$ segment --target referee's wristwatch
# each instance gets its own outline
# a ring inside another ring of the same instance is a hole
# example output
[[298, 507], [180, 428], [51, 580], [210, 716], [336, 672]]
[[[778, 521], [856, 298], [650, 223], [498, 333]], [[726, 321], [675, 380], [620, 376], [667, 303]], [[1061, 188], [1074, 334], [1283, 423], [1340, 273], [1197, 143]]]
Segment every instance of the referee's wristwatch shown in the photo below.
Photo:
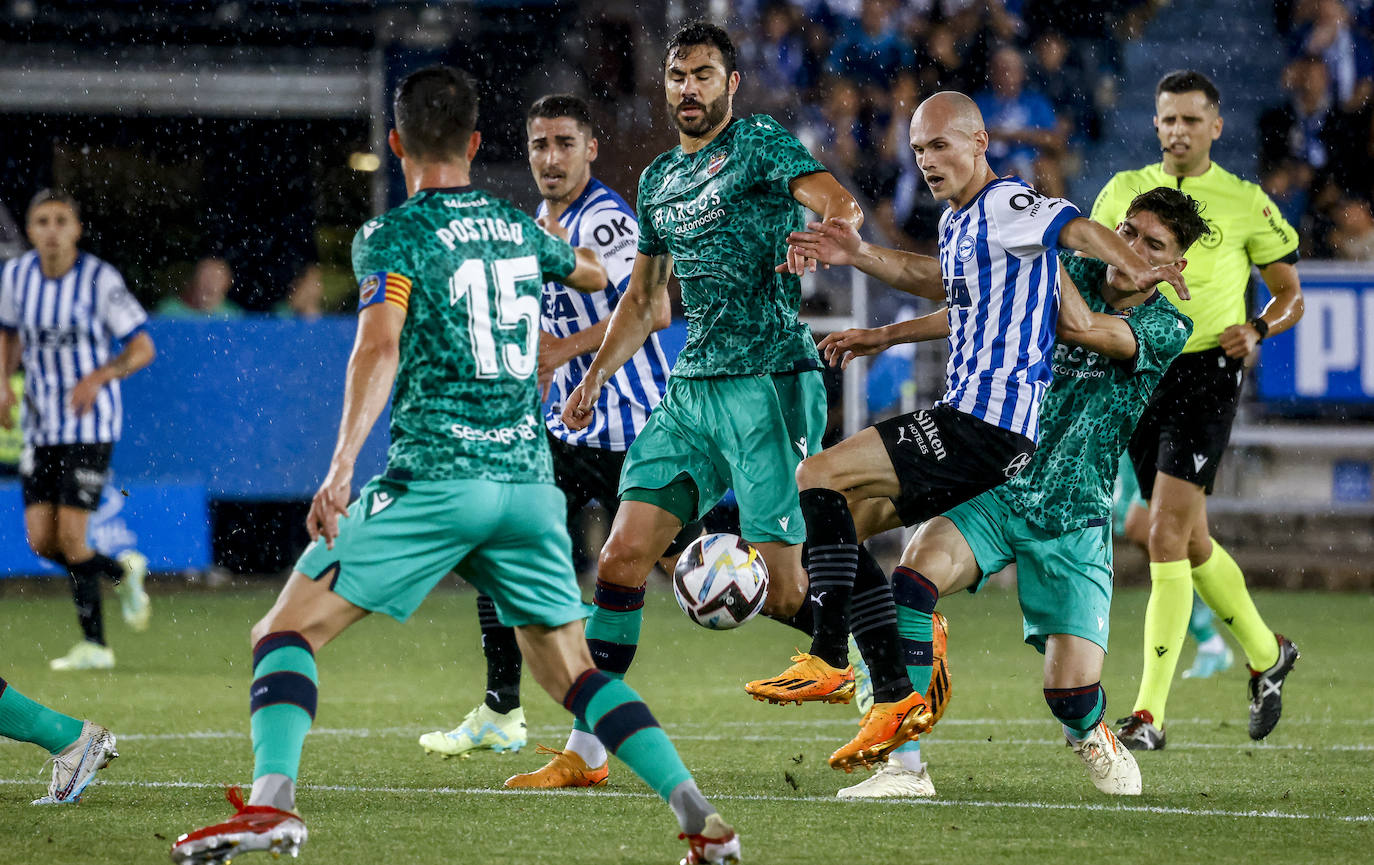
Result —
[[1270, 328], [1268, 323], [1260, 316], [1256, 316], [1247, 322], [1251, 327], [1255, 329], [1258, 334], [1260, 342], [1267, 337]]

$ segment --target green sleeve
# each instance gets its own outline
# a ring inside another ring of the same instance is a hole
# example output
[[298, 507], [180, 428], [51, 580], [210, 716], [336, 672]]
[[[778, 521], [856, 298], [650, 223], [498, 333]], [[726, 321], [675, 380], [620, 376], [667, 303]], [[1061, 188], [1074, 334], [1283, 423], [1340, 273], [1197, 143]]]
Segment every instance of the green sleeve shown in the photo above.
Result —
[[1139, 312], [1125, 319], [1135, 334], [1137, 345], [1135, 364], [1135, 374], [1154, 373], [1162, 375], [1181, 352], [1193, 330], [1191, 321], [1181, 313], [1164, 296], [1159, 296], [1155, 301], [1138, 308]]
[[637, 246], [638, 252], [648, 256], [657, 256], [667, 254], [669, 250], [665, 241], [648, 211], [646, 190], [657, 187], [657, 174], [652, 173], [655, 166], [651, 164], [641, 175], [638, 189], [636, 213], [639, 230]]
[[1124, 218], [1133, 195], [1130, 191], [1126, 172], [1115, 174], [1099, 193], [1092, 207], [1090, 219], [1114, 230]]
[[545, 281], [560, 282], [573, 272], [577, 263], [575, 252], [569, 243], [551, 234], [526, 216], [528, 221], [526, 231], [531, 233], [536, 245], [541, 272]]
[[772, 118], [766, 115], [755, 115], [741, 122], [749, 124], [750, 152], [756, 177], [769, 184], [779, 184], [785, 193], [791, 181], [801, 176], [828, 171], [806, 148], [799, 140]]
[[1246, 248], [1249, 259], [1258, 266], [1265, 266], [1288, 256], [1298, 249], [1298, 235], [1262, 188], [1255, 186], [1250, 223], [1253, 229], [1246, 239]]
[[356, 280], [362, 282], [368, 275], [383, 271], [401, 274], [413, 279], [416, 275], [410, 261], [407, 249], [398, 242], [402, 232], [385, 215], [370, 220], [362, 226], [354, 236], [352, 248], [352, 263]]
[[1070, 278], [1092, 308], [1094, 298], [1100, 298], [1099, 288], [1105, 279], [1106, 265], [1098, 259], [1076, 255], [1066, 251], [1060, 251], [1059, 258]]

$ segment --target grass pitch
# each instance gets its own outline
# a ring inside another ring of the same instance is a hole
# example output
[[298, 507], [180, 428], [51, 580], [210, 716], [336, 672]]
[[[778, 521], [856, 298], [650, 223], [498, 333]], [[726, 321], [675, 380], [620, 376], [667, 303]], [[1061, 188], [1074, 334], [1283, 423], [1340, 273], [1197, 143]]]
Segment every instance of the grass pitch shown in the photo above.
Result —
[[[706, 632], [684, 619], [661, 581], [651, 585], [642, 645], [630, 678], [674, 739], [702, 788], [741, 833], [746, 863], [1199, 863], [1220, 862], [1342, 863], [1374, 860], [1374, 719], [1368, 670], [1374, 669], [1374, 597], [1307, 593], [1259, 593], [1256, 601], [1270, 623], [1297, 641], [1304, 655], [1286, 687], [1284, 720], [1263, 745], [1248, 740], [1243, 667], [1208, 681], [1178, 680], [1169, 707], [1168, 750], [1140, 755], [1146, 795], [1118, 800], [1097, 793], [1043, 705], [1039, 655], [1023, 644], [1013, 591], [946, 599], [954, 699], [942, 724], [923, 741], [939, 799], [925, 802], [856, 803], [834, 800], [836, 789], [859, 780], [827, 768], [825, 757], [851, 735], [857, 713], [849, 706], [770, 707], [747, 699], [741, 683], [781, 670], [801, 636], [763, 618], [731, 634]], [[320, 653], [320, 709], [303, 757], [299, 806], [312, 833], [301, 858], [316, 863], [676, 863], [685, 850], [669, 810], [621, 764], [614, 763], [608, 789], [551, 794], [502, 791], [505, 777], [543, 765], [534, 743], [561, 747], [570, 717], [525, 678], [530, 744], [522, 753], [447, 760], [423, 754], [415, 739], [427, 730], [453, 727], [482, 696], [484, 678], [472, 592], [440, 589], [406, 626], [372, 616]], [[70, 600], [55, 591], [6, 592], [0, 634], [5, 650], [1, 674], [23, 693], [70, 714], [97, 720], [115, 730], [121, 753], [76, 806], [32, 807], [28, 802], [45, 792], [44, 752], [30, 744], [0, 743], [0, 863], [162, 863], [176, 835], [228, 816], [222, 785], [250, 782], [252, 758], [248, 736], [249, 626], [271, 604], [275, 587], [183, 593], [154, 585], [154, 621], [148, 634], [131, 634], [118, 620], [118, 604], [107, 602], [107, 628], [119, 667], [110, 673], [50, 673], [46, 661], [66, 651], [77, 635]], [[1111, 719], [1128, 713], [1137, 683], [1145, 591], [1121, 591], [1115, 603], [1113, 645], [1104, 676]]]

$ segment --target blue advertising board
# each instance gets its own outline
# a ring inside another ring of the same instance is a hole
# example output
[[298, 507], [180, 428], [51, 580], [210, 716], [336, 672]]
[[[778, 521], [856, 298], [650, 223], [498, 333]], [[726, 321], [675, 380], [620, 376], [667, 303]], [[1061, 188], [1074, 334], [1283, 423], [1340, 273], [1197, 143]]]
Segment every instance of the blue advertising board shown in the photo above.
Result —
[[[198, 321], [153, 318], [148, 328], [159, 352], [154, 364], [124, 382], [124, 435], [114, 451], [112, 466], [116, 476], [132, 482], [200, 484], [212, 499], [267, 500], [311, 497], [326, 473], [341, 415], [345, 372], [356, 329], [355, 316], [327, 316], [313, 321], [252, 316], [234, 320]], [[388, 438], [388, 416], [384, 411], [358, 457], [354, 474], [355, 488], [383, 469]]]
[[[206, 568], [211, 562], [210, 529], [206, 491], [203, 485], [124, 483], [117, 480], [108, 484], [100, 504], [88, 522], [88, 538], [93, 548], [112, 557], [134, 548], [148, 558], [150, 571], [167, 572]], [[34, 555], [27, 544], [20, 486], [17, 480], [0, 482], [0, 576], [27, 575], [55, 575], [63, 572], [57, 566]]]
[[[1374, 403], [1374, 267], [1328, 263], [1304, 263], [1299, 267], [1305, 303], [1305, 315], [1294, 328], [1264, 340], [1257, 374], [1258, 396], [1266, 402], [1325, 403], [1350, 405]], [[1260, 306], [1269, 300], [1268, 291], [1260, 290]]]

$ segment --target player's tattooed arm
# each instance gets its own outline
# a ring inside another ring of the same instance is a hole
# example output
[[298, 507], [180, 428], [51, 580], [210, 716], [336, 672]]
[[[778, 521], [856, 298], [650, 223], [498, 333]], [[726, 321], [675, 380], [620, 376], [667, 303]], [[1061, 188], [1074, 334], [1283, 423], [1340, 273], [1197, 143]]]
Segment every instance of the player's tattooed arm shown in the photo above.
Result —
[[1116, 267], [1129, 278], [1139, 292], [1147, 293], [1162, 282], [1173, 286], [1180, 299], [1191, 300], [1181, 269], [1173, 264], [1152, 267], [1142, 258], [1114, 231], [1085, 217], [1078, 217], [1066, 223], [1060, 231], [1058, 239], [1060, 245], [1082, 252]]
[[[788, 186], [795, 200], [819, 215], [822, 223], [836, 221], [848, 224], [856, 233], [864, 221], [863, 211], [855, 198], [828, 172], [817, 172], [793, 179]], [[807, 261], [800, 249], [789, 244], [786, 271], [798, 274], [809, 268], [813, 273], [816, 268], [816, 260]]]
[[1112, 359], [1128, 360], [1136, 356], [1138, 346], [1134, 331], [1122, 318], [1094, 312], [1089, 309], [1068, 273], [1061, 263], [1060, 267], [1060, 309], [1056, 337], [1058, 341], [1073, 345], [1078, 345]]
[[829, 364], [844, 369], [856, 357], [878, 354], [897, 344], [934, 340], [947, 337], [950, 332], [947, 311], [942, 309], [924, 316], [876, 328], [853, 328], [828, 334], [817, 346]]
[[[938, 260], [932, 257], [878, 246], [863, 241], [856, 229], [840, 220], [808, 223], [808, 231], [791, 233], [788, 238], [789, 249], [796, 248], [807, 258], [829, 265], [848, 265], [858, 267], [861, 271], [902, 291], [918, 296], [943, 302], [946, 298]], [[775, 269], [782, 272], [789, 269], [787, 265], [780, 265]]]
[[670, 254], [653, 256], [638, 253], [626, 290], [611, 316], [605, 337], [583, 380], [569, 397], [562, 414], [563, 421], [571, 430], [583, 429], [590, 424], [593, 410], [605, 383], [641, 347], [670, 307], [667, 288], [673, 261]]
[[313, 541], [323, 537], [330, 549], [338, 532], [337, 521], [347, 510], [355, 461], [364, 442], [390, 397], [399, 361], [399, 339], [406, 316], [405, 310], [391, 303], [379, 303], [365, 307], [359, 314], [357, 334], [346, 372], [343, 410], [336, 443], [327, 475], [313, 498], [307, 518], [307, 529]]

